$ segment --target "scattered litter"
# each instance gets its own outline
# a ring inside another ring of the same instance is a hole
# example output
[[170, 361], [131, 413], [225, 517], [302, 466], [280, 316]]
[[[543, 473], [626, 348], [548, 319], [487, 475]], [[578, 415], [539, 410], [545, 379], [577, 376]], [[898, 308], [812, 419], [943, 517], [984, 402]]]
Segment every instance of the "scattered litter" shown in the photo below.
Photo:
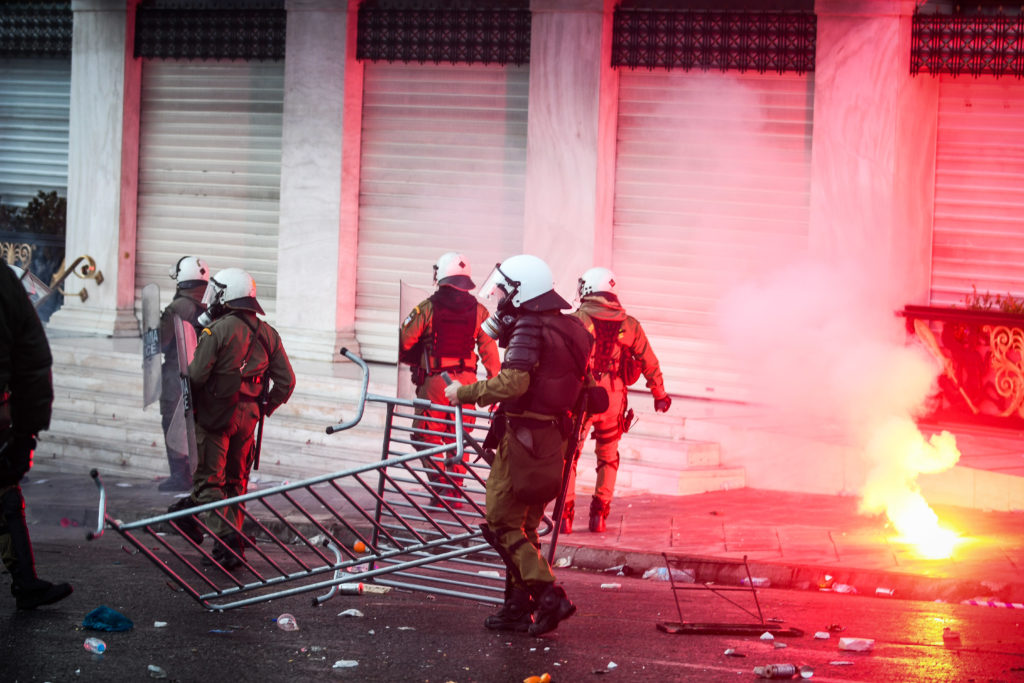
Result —
[[363, 593], [382, 594], [386, 594], [392, 590], [392, 586], [387, 586], [371, 584], [361, 583]]
[[845, 637], [839, 639], [839, 649], [849, 651], [865, 652], [870, 651], [873, 647], [874, 643], [874, 639], [859, 638]]
[[554, 563], [554, 567], [559, 568], [566, 567], [570, 566], [571, 561], [569, 557], [565, 556], [556, 559]]
[[73, 527], [78, 527], [79, 523], [64, 516], [60, 521], [60, 526], [64, 528]]
[[960, 635], [957, 631], [953, 631], [950, 627], [944, 627], [942, 637], [944, 642], [960, 642]]
[[296, 631], [300, 629], [295, 618], [291, 613], [283, 613], [276, 620], [278, 628], [285, 631]]
[[93, 610], [83, 619], [82, 626], [87, 629], [101, 631], [115, 632], [122, 631], [127, 631], [133, 628], [133, 622], [124, 615], [106, 606], [100, 606]]
[[592, 671], [593, 674], [602, 674], [609, 673], [617, 668], [618, 665], [614, 662], [610, 661], [604, 669], [597, 669]]
[[333, 669], [353, 668], [358, 666], [358, 661], [354, 660], [337, 660], [333, 665]]
[[894, 594], [894, 589], [881, 587], [877, 587], [875, 591], [875, 595], [881, 597], [892, 597]]
[[220, 634], [224, 634], [233, 633], [235, 629], [212, 629], [208, 631], [209, 633]]
[[625, 575], [625, 564], [617, 565], [603, 569], [601, 573], [609, 574], [613, 574], [621, 576]]
[[117, 482], [115, 485], [118, 487], [124, 488], [128, 488], [134, 486], [130, 483], [124, 482]]
[[830, 638], [830, 633], [827, 631], [817, 631], [812, 638], [817, 639], [825, 640]]
[[363, 563], [357, 565], [351, 566], [345, 569], [349, 573], [361, 573], [369, 571], [369, 563]]
[[315, 546], [319, 546], [323, 545], [326, 536], [322, 534], [318, 534], [309, 538], [309, 543]]
[[734, 648], [729, 648], [724, 651], [723, 655], [730, 657], [745, 657], [746, 655], [742, 653], [737, 652]]
[[813, 675], [813, 669], [809, 666], [798, 666], [794, 664], [781, 663], [779, 664], [771, 664], [754, 667], [754, 675], [760, 678], [773, 679], [791, 679], [798, 676], [803, 679], [810, 679]]
[[531, 675], [524, 679], [523, 683], [551, 683], [551, 675], [546, 672], [540, 675]]
[[830, 665], [835, 666], [851, 666], [855, 663], [853, 661], [845, 660], [835, 660], [829, 662]]
[[365, 616], [360, 610], [353, 608], [350, 609], [347, 609], [337, 614], [337, 616], [342, 617], [356, 617], [360, 618]]
[[104, 641], [98, 638], [91, 637], [86, 639], [83, 644], [85, 650], [91, 653], [102, 655], [106, 649], [106, 645]]
[[162, 628], [167, 626], [167, 622], [159, 621], [155, 621], [154, 624], [154, 628]]
[[[645, 571], [641, 578], [648, 579], [664, 581], [669, 581], [670, 574], [668, 567], [653, 567]], [[695, 578], [693, 570], [683, 570], [671, 568], [671, 580], [675, 582], [684, 583], [695, 583]]]
[[827, 630], [831, 632], [840, 632], [846, 629], [842, 625], [833, 623], [828, 625]]
[[490, 578], [500, 578], [501, 576], [498, 571], [490, 570], [481, 570], [477, 572], [479, 576]]
[[150, 664], [147, 668], [150, 678], [158, 679], [162, 679], [167, 678], [167, 672], [162, 668], [156, 665]]
[[821, 580], [818, 585], [819, 590], [826, 591], [831, 591], [834, 580], [832, 576], [826, 573]]
[[771, 642], [775, 640], [774, 635], [771, 633], [766, 631], [760, 636], [760, 640], [766, 642]]
[[741, 581], [741, 585], [745, 586], [764, 587], [770, 587], [771, 583], [770, 579], [766, 577], [749, 577], [751, 578], [744, 577]]
[[364, 584], [360, 582], [356, 583], [342, 583], [337, 586], [337, 592], [341, 594], [354, 595], [364, 594]]
[[604, 590], [617, 590], [621, 588], [621, 583], [603, 583], [600, 587]]
[[397, 627], [397, 630], [404, 631], [416, 631], [415, 627], [407, 626], [399, 626], [401, 627]]
[[833, 592], [845, 594], [857, 594], [858, 592], [856, 588], [852, 585], [839, 583], [835, 583], [830, 587]]
[[784, 642], [776, 641], [773, 646], [777, 649], [782, 649], [788, 647], [788, 644]]

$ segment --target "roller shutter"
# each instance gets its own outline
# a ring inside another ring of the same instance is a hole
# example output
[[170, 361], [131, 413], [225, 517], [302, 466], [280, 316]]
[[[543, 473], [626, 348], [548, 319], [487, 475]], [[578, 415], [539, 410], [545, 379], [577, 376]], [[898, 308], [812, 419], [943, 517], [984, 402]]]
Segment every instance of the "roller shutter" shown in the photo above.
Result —
[[[612, 268], [618, 276], [624, 305], [643, 325], [661, 362], [669, 392], [718, 399], [744, 399], [745, 388], [717, 332], [716, 309], [721, 296], [733, 283], [782, 255], [790, 257], [807, 249], [813, 80], [807, 75], [636, 70], [621, 72], [616, 173]], [[752, 331], [752, 353], [757, 342]]]
[[242, 267], [256, 279], [261, 304], [271, 315], [276, 295], [284, 62], [148, 60], [143, 64], [140, 135], [136, 288], [153, 281], [160, 285], [165, 303], [174, 289], [167, 270], [183, 255], [194, 254], [206, 260], [214, 272], [227, 267]]
[[980, 294], [1024, 296], [1024, 184], [1020, 181], [1024, 175], [1024, 86], [1019, 79], [941, 75], [940, 79], [937, 142], [934, 231], [933, 235], [931, 301], [933, 305], [962, 304], [974, 285]]
[[40, 191], [56, 191], [61, 196], [66, 196], [68, 159], [71, 63], [69, 57], [51, 58], [34, 57], [30, 58], [0, 58], [0, 203], [23, 207]]
[[369, 361], [396, 362], [400, 281], [432, 290], [432, 264], [445, 251], [461, 251], [470, 259], [478, 286], [496, 263], [509, 254], [521, 252], [526, 145], [528, 74], [527, 67], [468, 65], [429, 65], [375, 62], [365, 65], [360, 190], [356, 331], [362, 354]]

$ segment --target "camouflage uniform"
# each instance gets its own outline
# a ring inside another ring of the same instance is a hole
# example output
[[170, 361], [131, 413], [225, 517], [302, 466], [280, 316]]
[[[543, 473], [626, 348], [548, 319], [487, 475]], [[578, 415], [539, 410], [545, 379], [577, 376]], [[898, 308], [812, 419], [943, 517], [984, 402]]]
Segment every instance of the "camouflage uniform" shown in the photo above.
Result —
[[[667, 397], [658, 359], [651, 348], [641, 324], [628, 314], [616, 298], [596, 293], [583, 296], [579, 309], [572, 314], [582, 321], [595, 340], [592, 358], [594, 379], [608, 392], [609, 406], [605, 412], [588, 416], [582, 434], [594, 431], [597, 479], [591, 505], [592, 526], [596, 526], [594, 517], [600, 517], [602, 525], [609, 512], [620, 461], [618, 445], [622, 435], [627, 428], [624, 416], [627, 410], [627, 387], [620, 373], [624, 353], [631, 353], [639, 362], [646, 384], [657, 401]], [[574, 462], [570, 475], [563, 518], [571, 521], [574, 510], [576, 466]], [[600, 326], [605, 326], [614, 342], [602, 344]]]

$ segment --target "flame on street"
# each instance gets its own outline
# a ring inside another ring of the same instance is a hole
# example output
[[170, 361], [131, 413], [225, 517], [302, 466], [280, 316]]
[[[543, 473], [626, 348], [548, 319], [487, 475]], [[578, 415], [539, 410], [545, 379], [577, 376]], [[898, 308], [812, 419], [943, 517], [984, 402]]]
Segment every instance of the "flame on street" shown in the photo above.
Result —
[[917, 474], [942, 472], [954, 466], [960, 457], [953, 434], [943, 431], [926, 441], [910, 418], [891, 418], [878, 429], [868, 442], [868, 453], [875, 466], [868, 475], [860, 507], [861, 512], [872, 514], [884, 512], [899, 535], [897, 541], [912, 546], [918, 555], [926, 559], [943, 559], [951, 556], [960, 534], [940, 526], [938, 518], [921, 494], [916, 481]]

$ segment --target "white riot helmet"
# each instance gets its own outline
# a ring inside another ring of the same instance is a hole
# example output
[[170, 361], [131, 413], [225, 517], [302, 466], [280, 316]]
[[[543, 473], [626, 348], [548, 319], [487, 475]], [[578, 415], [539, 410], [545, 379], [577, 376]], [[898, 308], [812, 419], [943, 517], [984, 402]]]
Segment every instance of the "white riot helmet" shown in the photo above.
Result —
[[609, 269], [601, 267], [593, 267], [584, 272], [578, 281], [578, 296], [581, 298], [587, 295], [594, 294], [600, 292], [612, 294], [617, 294], [615, 276]]
[[210, 278], [210, 272], [206, 262], [194, 256], [182, 256], [169, 271], [170, 277], [176, 281], [178, 289], [189, 289], [206, 285]]
[[440, 256], [433, 268], [434, 272], [434, 283], [438, 285], [447, 285], [463, 291], [470, 291], [475, 285], [471, 278], [471, 268], [468, 260], [462, 253], [448, 252]]
[[[209, 310], [218, 307], [249, 310], [261, 314], [266, 314], [256, 299], [256, 283], [249, 273], [239, 268], [228, 268], [218, 272], [215, 276], [211, 277], [203, 300]], [[216, 313], [211, 313], [212, 317], [217, 317]]]
[[533, 311], [570, 308], [570, 304], [554, 291], [551, 270], [543, 260], [533, 255], [523, 254], [511, 257], [496, 266], [479, 292], [478, 297], [482, 299], [498, 298], [500, 307], [522, 308]]

